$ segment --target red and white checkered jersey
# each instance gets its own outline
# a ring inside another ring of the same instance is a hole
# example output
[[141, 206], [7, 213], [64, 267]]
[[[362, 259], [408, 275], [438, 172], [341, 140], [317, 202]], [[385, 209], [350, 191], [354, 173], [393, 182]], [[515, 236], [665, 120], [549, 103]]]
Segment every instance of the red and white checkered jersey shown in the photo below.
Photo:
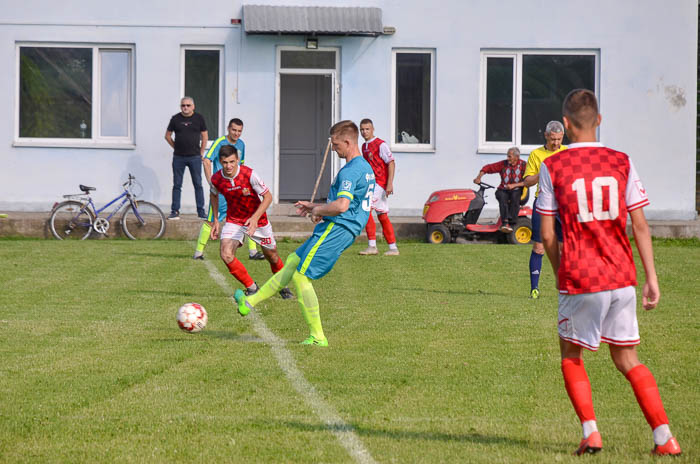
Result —
[[634, 166], [626, 154], [605, 147], [599, 143], [577, 143], [543, 161], [540, 172], [540, 192], [536, 208], [540, 214], [553, 216], [558, 213], [561, 221], [564, 241], [558, 277], [561, 293], [575, 294], [590, 293], [636, 285], [636, 272], [630, 243], [626, 233], [627, 212], [649, 205], [649, 201]]
[[386, 142], [376, 137], [366, 142], [362, 146], [362, 150], [363, 156], [371, 166], [375, 175], [375, 183], [385, 189], [386, 189], [388, 177], [388, 164], [395, 160]]
[[[226, 222], [242, 225], [255, 213], [261, 203], [260, 197], [270, 190], [253, 169], [242, 164], [238, 169], [237, 173], [231, 178], [225, 176], [223, 169], [217, 172], [211, 177], [212, 186], [212, 192], [216, 193], [220, 193], [225, 197], [227, 204], [227, 215]], [[269, 223], [265, 212], [258, 221], [258, 226], [263, 227]]]

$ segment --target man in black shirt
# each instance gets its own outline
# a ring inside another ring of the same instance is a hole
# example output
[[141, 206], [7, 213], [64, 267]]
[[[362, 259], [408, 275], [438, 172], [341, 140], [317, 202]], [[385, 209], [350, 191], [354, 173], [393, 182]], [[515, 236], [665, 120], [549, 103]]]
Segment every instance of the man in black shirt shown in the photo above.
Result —
[[[198, 216], [206, 220], [206, 214], [204, 208], [204, 198], [201, 179], [202, 159], [206, 152], [206, 147], [208, 140], [208, 134], [205, 121], [202, 115], [195, 112], [195, 105], [192, 97], [182, 97], [181, 102], [181, 112], [172, 116], [165, 134], [166, 141], [173, 149], [173, 184], [171, 212], [167, 219], [179, 219], [179, 215], [182, 185], [185, 168], [189, 169], [195, 192], [196, 203]], [[176, 139], [171, 138], [174, 132]]]

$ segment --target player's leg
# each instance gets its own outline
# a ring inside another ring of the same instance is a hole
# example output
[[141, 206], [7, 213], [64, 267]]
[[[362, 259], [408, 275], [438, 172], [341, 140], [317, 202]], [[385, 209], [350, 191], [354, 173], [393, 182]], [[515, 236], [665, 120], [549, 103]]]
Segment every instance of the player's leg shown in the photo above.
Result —
[[228, 268], [231, 275], [244, 285], [246, 292], [251, 294], [257, 290], [257, 286], [245, 267], [235, 256], [235, 252], [240, 245], [243, 238], [242, 226], [226, 222], [221, 231], [220, 250], [220, 256]]
[[[269, 223], [265, 226], [257, 228], [253, 237], [248, 237], [249, 240], [254, 243], [260, 243], [264, 257], [269, 263], [272, 274], [275, 274], [282, 270], [284, 263], [277, 253], [276, 242], [271, 224]], [[294, 296], [286, 286], [279, 291], [280, 296], [284, 299], [289, 299]]]
[[505, 233], [512, 232], [512, 228], [509, 228], [508, 205], [508, 195], [506, 190], [501, 189], [497, 189], [495, 195], [499, 205], [499, 211], [501, 222], [500, 231]]
[[591, 294], [559, 295], [558, 322], [558, 334], [560, 338], [561, 368], [567, 393], [582, 426], [583, 437], [575, 454], [594, 453], [602, 449], [602, 440], [598, 431], [592, 398], [591, 385], [584, 366], [582, 353], [584, 348], [594, 351], [598, 349], [601, 337], [601, 322], [609, 307], [610, 297], [609, 292], [600, 292]]
[[271, 297], [289, 284], [296, 269], [299, 264], [300, 260], [299, 256], [294, 252], [287, 257], [286, 262], [280, 271], [276, 273], [261, 286], [255, 294], [247, 296], [240, 290], [236, 290], [234, 297], [237, 303], [239, 314], [243, 316], [247, 315], [253, 308], [261, 302]]
[[395, 236], [393, 226], [391, 222], [387, 213], [378, 213], [377, 217], [382, 226], [383, 235], [389, 246], [389, 250], [383, 254], [387, 256], [399, 255], [399, 250], [398, 250]]
[[298, 296], [298, 300], [301, 308], [302, 314], [310, 330], [310, 336], [301, 343], [307, 345], [328, 346], [327, 340], [323, 332], [320, 316], [320, 312], [318, 300], [312, 284], [309, 278], [296, 271], [292, 278]]
[[207, 220], [202, 223], [193, 258], [196, 259], [203, 259], [203, 252], [208, 242], [211, 232], [214, 215], [211, 204], [210, 203], [208, 211]]
[[360, 255], [375, 255], [379, 253], [376, 246], [376, 224], [373, 218], [372, 212], [370, 211], [369, 217], [365, 228], [368, 239], [368, 248], [364, 250], [359, 252]]
[[602, 339], [608, 342], [612, 359], [616, 367], [629, 381], [639, 405], [646, 419], [652, 430], [655, 446], [651, 453], [662, 455], [669, 454], [680, 454], [681, 450], [677, 442], [671, 433], [668, 420], [654, 376], [646, 366], [640, 362], [637, 355], [636, 346], [639, 342], [639, 334], [636, 316], [636, 294], [633, 286], [612, 291], [613, 297], [611, 308], [603, 322], [603, 328]]
[[539, 297], [539, 280], [541, 272], [544, 249], [540, 233], [540, 226], [541, 222], [540, 218], [540, 214], [535, 211], [536, 200], [533, 206], [532, 221], [532, 236], [533, 246], [530, 257], [529, 263], [530, 281], [531, 283], [530, 298], [535, 299]]
[[257, 251], [256, 242], [251, 239], [249, 237], [246, 239], [247, 243], [249, 258], [251, 260], [260, 260], [265, 259], [265, 257], [264, 252]]
[[184, 157], [175, 155], [173, 155], [172, 167], [173, 175], [173, 182], [171, 206], [171, 212], [167, 219], [173, 220], [179, 219], [179, 213], [181, 202], [181, 195], [185, 164]]

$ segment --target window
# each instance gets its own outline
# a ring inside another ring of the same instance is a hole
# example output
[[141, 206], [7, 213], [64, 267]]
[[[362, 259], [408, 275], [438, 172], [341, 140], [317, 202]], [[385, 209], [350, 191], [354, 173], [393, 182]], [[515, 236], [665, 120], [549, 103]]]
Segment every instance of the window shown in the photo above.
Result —
[[19, 71], [16, 143], [34, 145], [78, 146], [98, 144], [133, 145], [133, 106], [132, 99], [133, 77], [133, 48], [129, 46], [64, 45], [44, 44], [39, 45], [19, 44], [18, 49]]
[[189, 96], [194, 99], [196, 111], [204, 117], [208, 131], [208, 137], [210, 142], [215, 140], [224, 133], [222, 123], [223, 114], [222, 109], [222, 77], [223, 67], [222, 63], [223, 55], [221, 47], [183, 47], [184, 61], [183, 91], [182, 96]]
[[482, 65], [479, 151], [489, 153], [504, 153], [510, 146], [517, 145], [527, 151], [544, 144], [544, 128], [550, 120], [561, 120], [561, 107], [566, 94], [576, 88], [586, 88], [597, 92], [598, 56], [596, 51], [496, 51], [482, 53]]
[[392, 56], [393, 66], [392, 87], [392, 149], [399, 151], [433, 151], [435, 146], [434, 137], [434, 102], [435, 86], [434, 82], [435, 54], [434, 50], [393, 50]]

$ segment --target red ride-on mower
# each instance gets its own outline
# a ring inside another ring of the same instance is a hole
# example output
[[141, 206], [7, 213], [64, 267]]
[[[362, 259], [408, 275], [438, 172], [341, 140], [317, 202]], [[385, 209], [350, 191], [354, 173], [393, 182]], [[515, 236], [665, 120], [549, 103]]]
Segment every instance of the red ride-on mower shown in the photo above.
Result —
[[431, 193], [423, 208], [423, 218], [427, 226], [426, 240], [430, 243], [448, 243], [461, 234], [472, 241], [481, 236], [490, 235], [498, 240], [504, 238], [511, 244], [529, 244], [532, 236], [532, 207], [524, 206], [529, 197], [529, 189], [525, 188], [521, 197], [519, 214], [512, 232], [508, 233], [501, 232], [502, 218], [499, 217], [496, 223], [484, 224], [476, 224], [485, 204], [484, 194], [486, 190], [496, 188], [481, 181], [479, 190], [475, 191], [471, 189], [452, 189], [442, 190]]

